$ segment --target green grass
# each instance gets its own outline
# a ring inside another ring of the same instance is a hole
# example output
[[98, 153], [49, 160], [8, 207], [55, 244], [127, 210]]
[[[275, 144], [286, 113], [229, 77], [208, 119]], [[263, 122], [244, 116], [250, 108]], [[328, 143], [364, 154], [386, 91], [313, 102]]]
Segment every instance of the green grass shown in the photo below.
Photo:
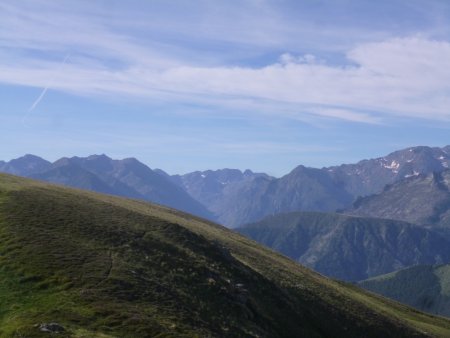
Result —
[[49, 337], [36, 328], [36, 324], [56, 321], [68, 330], [61, 337], [344, 337], [354, 336], [375, 337], [395, 337], [450, 336], [450, 322], [442, 318], [426, 315], [345, 284], [329, 280], [258, 244], [222, 227], [174, 210], [146, 203], [49, 185], [0, 174], [0, 337]]

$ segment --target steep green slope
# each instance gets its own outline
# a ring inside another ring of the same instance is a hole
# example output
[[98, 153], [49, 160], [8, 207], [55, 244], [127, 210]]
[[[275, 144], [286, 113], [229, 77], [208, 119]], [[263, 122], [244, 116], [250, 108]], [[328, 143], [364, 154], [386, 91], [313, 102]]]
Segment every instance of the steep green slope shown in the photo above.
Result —
[[48, 185], [7, 175], [0, 176], [0, 337], [49, 337], [48, 333], [39, 331], [39, 324], [54, 322], [61, 324], [66, 330], [57, 337], [257, 337], [390, 337], [450, 336], [450, 321], [423, 314], [367, 293], [352, 286], [332, 281], [312, 272], [273, 252], [224, 228], [183, 213], [146, 203]]
[[315, 270], [328, 276], [348, 281], [356, 281], [390, 272], [413, 265], [422, 264], [433, 264], [450, 262], [450, 242], [447, 236], [401, 221], [355, 217], [338, 214], [310, 212], [296, 212], [276, 215], [266, 218], [259, 222], [249, 224], [238, 229], [239, 232]]
[[450, 265], [442, 265], [436, 266], [424, 265], [420, 265], [385, 275], [376, 277], [359, 283], [360, 286], [374, 292], [410, 305], [420, 310], [432, 313], [446, 316], [450, 316]]

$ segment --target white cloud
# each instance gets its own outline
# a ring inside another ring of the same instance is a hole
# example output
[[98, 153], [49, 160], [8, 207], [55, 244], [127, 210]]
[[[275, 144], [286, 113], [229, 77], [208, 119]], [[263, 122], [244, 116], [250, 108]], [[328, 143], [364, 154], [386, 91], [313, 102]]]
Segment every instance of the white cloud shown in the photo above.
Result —
[[295, 56], [289, 53], [285, 53], [281, 55], [279, 59], [281, 64], [284, 65], [296, 63], [300, 63], [313, 64], [317, 63], [317, 59], [314, 55], [308, 54], [306, 54], [302, 56]]
[[[311, 54], [296, 55], [287, 52], [280, 55], [279, 60], [262, 67], [229, 66], [225, 64], [205, 66], [203, 56], [196, 57], [182, 45], [137, 37], [149, 32], [141, 31], [136, 34], [117, 28], [126, 21], [118, 21], [113, 28], [97, 13], [72, 12], [44, 1], [35, 6], [28, 2], [28, 11], [4, 2], [0, 6], [0, 51], [0, 83], [46, 88], [48, 79], [52, 79], [51, 89], [82, 95], [104, 95], [132, 97], [170, 102], [201, 103], [244, 110], [260, 111], [290, 118], [302, 118], [306, 115], [369, 123], [378, 123], [388, 116], [450, 120], [450, 42], [438, 41], [419, 36], [361, 43], [347, 51], [348, 64], [338, 65], [326, 62]], [[229, 21], [222, 21], [214, 25], [208, 20], [201, 27], [209, 32], [211, 38], [219, 36]], [[276, 20], [269, 23], [275, 28], [267, 32], [268, 39], [276, 41], [283, 29]], [[253, 39], [262, 44], [265, 36], [257, 36], [257, 30], [244, 33], [241, 43]], [[70, 52], [71, 58], [62, 71], [59, 66], [62, 56]], [[265, 13], [268, 11], [263, 2], [248, 2]], [[238, 35], [231, 26], [232, 32], [230, 42], [237, 43]], [[149, 27], [144, 21], [137, 21], [135, 26]], [[241, 24], [247, 16], [242, 13], [237, 21]], [[248, 26], [261, 27], [260, 23], [247, 23]], [[161, 21], [155, 31], [164, 30]]]

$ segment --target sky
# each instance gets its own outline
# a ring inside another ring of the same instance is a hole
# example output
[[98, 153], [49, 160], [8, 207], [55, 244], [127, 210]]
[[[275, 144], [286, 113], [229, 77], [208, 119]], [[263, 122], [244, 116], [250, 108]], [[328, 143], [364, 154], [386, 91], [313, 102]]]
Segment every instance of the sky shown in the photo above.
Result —
[[152, 168], [160, 168], [172, 174], [210, 169], [229, 168], [249, 169], [277, 176], [286, 174], [298, 165], [323, 167], [383, 156], [393, 151], [417, 145], [442, 146], [450, 144], [450, 1], [426, 0], [235, 0], [130, 0], [126, 1], [110, 0], [0, 0], [0, 159], [7, 160], [31, 153], [53, 161], [64, 156], [84, 156], [104, 153], [113, 158], [135, 157]]

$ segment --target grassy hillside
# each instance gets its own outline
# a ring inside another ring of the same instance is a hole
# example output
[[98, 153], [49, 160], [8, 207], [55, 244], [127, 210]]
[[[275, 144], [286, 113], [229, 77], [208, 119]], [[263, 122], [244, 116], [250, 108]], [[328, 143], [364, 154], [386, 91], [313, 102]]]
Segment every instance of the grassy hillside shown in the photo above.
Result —
[[450, 237], [419, 226], [400, 221], [349, 216], [340, 214], [311, 212], [295, 212], [270, 216], [258, 222], [246, 225], [238, 229], [239, 232], [327, 276], [348, 281], [358, 281], [397, 270], [406, 267], [419, 264], [433, 264], [450, 262]]
[[39, 324], [57, 322], [66, 329], [58, 337], [313, 337], [403, 337], [450, 336], [450, 321], [424, 314], [394, 302], [385, 300], [349, 285], [331, 281], [227, 229], [173, 210], [141, 202], [54, 186], [7, 175], [0, 175], [0, 337], [49, 337], [48, 333], [39, 331]]
[[446, 316], [450, 316], [450, 265], [428, 266], [430, 265], [420, 265], [385, 275], [362, 281], [359, 285], [367, 289], [385, 296], [415, 307], [423, 311]]

